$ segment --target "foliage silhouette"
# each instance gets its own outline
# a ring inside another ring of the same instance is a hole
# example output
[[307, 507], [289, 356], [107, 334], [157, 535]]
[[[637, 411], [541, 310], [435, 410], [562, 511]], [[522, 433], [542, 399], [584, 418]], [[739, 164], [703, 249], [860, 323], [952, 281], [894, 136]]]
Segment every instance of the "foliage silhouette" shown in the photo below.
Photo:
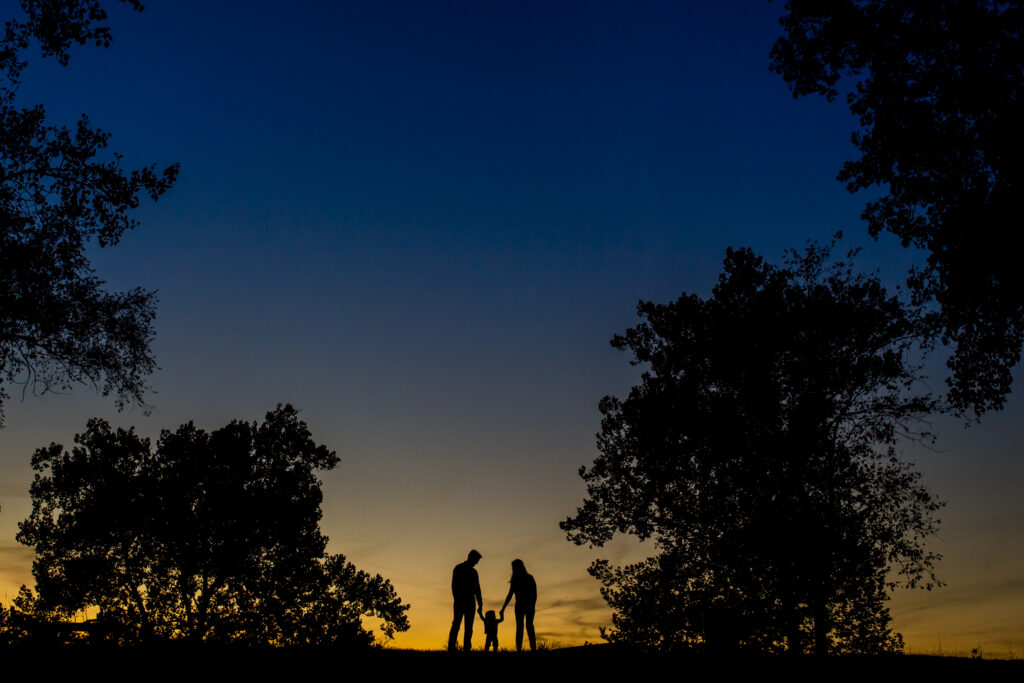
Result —
[[742, 648], [800, 653], [812, 637], [815, 652], [875, 652], [899, 649], [900, 639], [890, 631], [885, 591], [899, 585], [931, 587], [937, 583], [931, 569], [938, 556], [924, 549], [925, 539], [936, 530], [939, 504], [895, 451], [899, 437], [928, 438], [920, 420], [939, 406], [918, 381], [918, 367], [907, 361], [915, 343], [916, 311], [889, 296], [876, 278], [855, 274], [846, 263], [830, 264], [828, 249], [812, 246], [803, 254], [791, 253], [786, 268], [768, 265], [748, 250], [728, 250], [717, 286], [706, 300], [691, 294], [663, 306], [642, 301], [637, 309], [644, 322], [611, 340], [647, 369], [624, 401], [608, 395], [600, 403], [603, 418], [594, 465], [579, 471], [588, 488], [583, 506], [560, 526], [574, 543], [600, 546], [620, 532], [655, 541], [657, 556], [619, 569], [599, 560], [590, 567], [614, 613], [610, 640], [661, 649], [698, 647], [719, 652]]
[[833, 2], [788, 0], [782, 23], [784, 32], [772, 49], [771, 67], [788, 82], [794, 95], [822, 94], [832, 102], [843, 89], [851, 112], [858, 117], [861, 128], [851, 136], [861, 158], [846, 163], [838, 176], [852, 193], [879, 185], [888, 191], [862, 212], [872, 236], [891, 231], [907, 247], [912, 245], [928, 252], [925, 266], [911, 271], [907, 282], [919, 301], [937, 304], [927, 327], [932, 337], [955, 346], [948, 362], [950, 402], [962, 414], [972, 409], [976, 416], [1004, 406], [1024, 339], [1024, 252], [1012, 246], [1019, 223], [1018, 200], [1024, 188], [1024, 134], [1019, 123], [1024, 117], [1024, 5], [993, 0], [840, 0]]
[[[15, 102], [28, 48], [37, 42], [42, 55], [67, 65], [72, 44], [110, 45], [110, 30], [100, 24], [107, 18], [101, 0], [61, 0], [50, 2], [20, 0], [21, 13], [7, 21], [0, 42], [0, 426], [4, 399], [9, 398], [5, 385], [21, 385], [24, 392], [68, 391], [76, 383], [90, 383], [104, 395], [116, 394], [118, 408], [130, 403], [144, 405], [145, 379], [156, 366], [150, 348], [156, 299], [154, 292], [138, 288], [122, 292], [107, 292], [91, 267], [84, 249], [92, 239], [102, 247], [116, 244], [123, 233], [137, 225], [130, 213], [145, 195], [155, 200], [172, 186], [179, 171], [176, 163], [159, 172], [155, 166], [129, 171], [122, 170], [120, 154], [104, 155], [110, 134], [92, 126], [84, 114], [73, 129], [47, 123], [43, 105], [23, 108]], [[137, 10], [143, 9], [139, 0], [120, 0]]]
[[361, 625], [362, 616], [379, 617], [385, 637], [409, 628], [406, 609], [387, 580], [358, 571], [342, 556], [325, 553], [327, 539], [319, 530], [322, 494], [316, 471], [332, 469], [339, 460], [334, 452], [315, 442], [291, 405], [279, 406], [260, 424], [235, 421], [209, 434], [189, 423], [161, 434], [155, 450], [132, 430], [112, 430], [104, 420], [92, 419], [69, 452], [57, 443], [37, 450], [31, 462], [37, 473], [31, 488], [33, 512], [21, 525], [17, 540], [36, 549], [33, 569], [41, 607], [66, 613], [94, 607], [101, 619], [121, 625], [119, 637], [126, 643], [173, 639], [258, 645], [372, 644], [374, 636]]
[[116, 639], [120, 631], [120, 625], [104, 618], [76, 619], [74, 614], [59, 608], [50, 608], [43, 604], [32, 590], [23, 585], [9, 608], [0, 607], [0, 645], [55, 645], [64, 643], [71, 644], [98, 644]]

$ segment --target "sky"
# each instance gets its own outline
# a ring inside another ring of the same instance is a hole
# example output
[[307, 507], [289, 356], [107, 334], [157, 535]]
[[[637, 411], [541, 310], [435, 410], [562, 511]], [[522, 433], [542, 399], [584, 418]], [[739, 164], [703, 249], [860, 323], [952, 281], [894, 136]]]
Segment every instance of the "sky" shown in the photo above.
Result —
[[[586, 569], [593, 558], [633, 561], [651, 550], [626, 537], [598, 549], [574, 547], [557, 527], [584, 499], [579, 467], [593, 462], [601, 396], [624, 395], [640, 376], [609, 338], [635, 324], [638, 300], [666, 302], [686, 293], [709, 294], [728, 246], [748, 246], [774, 262], [788, 249], [844, 231], [842, 247], [865, 246], [860, 265], [894, 282], [917, 257], [888, 237], [871, 242], [858, 216], [868, 196], [850, 196], [834, 176], [855, 151], [849, 141], [855, 123], [842, 104], [793, 96], [767, 65], [783, 5], [777, 2], [318, 2], [152, 0], [142, 14], [114, 8], [111, 48], [77, 47], [67, 68], [33, 57], [18, 95], [23, 104], [45, 103], [50, 120], [72, 124], [81, 114], [112, 134], [110, 149], [123, 153], [125, 166], [182, 164], [174, 189], [135, 212], [141, 225], [113, 248], [92, 250], [93, 266], [113, 290], [139, 286], [159, 291], [151, 415], [114, 409], [111, 401], [82, 386], [68, 395], [12, 397], [0, 437], [0, 599], [6, 603], [30, 577], [31, 551], [14, 542], [18, 522], [29, 514], [30, 453], [53, 440], [68, 445], [92, 415], [150, 436], [190, 420], [210, 430], [236, 419], [258, 420], [279, 402], [295, 404], [316, 440], [339, 452], [340, 467], [323, 475], [328, 549], [390, 579], [410, 608], [412, 629], [392, 642], [397, 647], [442, 648], [451, 620], [450, 569], [476, 547], [486, 608], [499, 608], [507, 590], [511, 559], [521, 558], [538, 583], [537, 635], [551, 646], [595, 642], [611, 617]], [[938, 538], [940, 590], [896, 593], [892, 601], [894, 623], [912, 652], [966, 652], [976, 647], [995, 657], [1024, 653], [1024, 523], [1021, 400], [1012, 397], [1004, 410], [971, 427], [940, 417], [936, 448], [906, 451], [946, 506]]]

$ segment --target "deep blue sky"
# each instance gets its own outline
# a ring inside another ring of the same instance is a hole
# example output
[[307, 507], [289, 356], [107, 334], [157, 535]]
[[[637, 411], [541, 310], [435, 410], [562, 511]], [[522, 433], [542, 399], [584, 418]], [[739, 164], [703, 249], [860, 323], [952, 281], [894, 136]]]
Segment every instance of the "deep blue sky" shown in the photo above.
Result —
[[[866, 198], [849, 196], [834, 175], [854, 151], [848, 140], [854, 123], [842, 104], [793, 97], [767, 64], [782, 6], [754, 0], [707, 2], [216, 2], [152, 0], [144, 13], [112, 12], [113, 47], [75, 49], [68, 68], [34, 58], [19, 94], [25, 104], [44, 102], [52, 119], [70, 123], [85, 111], [130, 165], [182, 163], [180, 181], [163, 199], [136, 212], [142, 224], [116, 247], [92, 252], [97, 272], [113, 286], [159, 289], [153, 417], [112, 411], [108, 401], [87, 391], [10, 403], [0, 446], [4, 477], [0, 577], [7, 586], [23, 581], [30, 557], [13, 544], [14, 524], [26, 513], [30, 450], [52, 440], [68, 442], [95, 413], [150, 434], [190, 419], [212, 429], [233, 418], [255, 419], [282, 400], [302, 408], [315, 437], [340, 451], [342, 466], [325, 477], [325, 530], [358, 565], [394, 578], [400, 595], [413, 602], [414, 632], [400, 643], [437, 647], [446, 629], [446, 576], [472, 545], [481, 548], [485, 597], [502, 598], [509, 560], [520, 555], [537, 576], [549, 611], [541, 631], [560, 643], [596, 638], [596, 626], [607, 622], [594, 581], [584, 573], [590, 557], [637, 554], [626, 546], [593, 554], [569, 546], [555, 526], [582, 500], [577, 468], [593, 459], [600, 396], [627, 391], [637, 373], [607, 340], [636, 322], [635, 302], [710, 291], [727, 246], [750, 246], [774, 261], [788, 248], [846, 230], [845, 246], [868, 243], [863, 265], [897, 275], [911, 259], [890, 240], [869, 244], [858, 216]], [[972, 433], [985, 449], [963, 469], [934, 462], [937, 485], [946, 486], [1001, 463], [995, 482], [1024, 482], [1005, 451], [1017, 436], [1007, 421]], [[1020, 537], [1020, 507], [1008, 502], [996, 512], [1010, 516]], [[920, 623], [936, 623], [928, 603]], [[971, 501], [989, 495], [971, 488]]]
[[833, 177], [848, 152], [849, 118], [841, 108], [810, 100], [797, 102], [766, 68], [778, 7], [748, 1], [735, 3], [571, 4], [532, 3], [326, 3], [299, 11], [284, 3], [170, 3], [116, 16], [112, 50], [80, 49], [67, 70], [48, 63], [26, 73], [25, 101], [46, 100], [53, 117], [70, 120], [83, 111], [115, 135], [112, 148], [126, 153], [126, 162], [181, 162], [181, 181], [162, 203], [139, 211], [146, 228], [95, 260], [100, 271], [120, 286], [140, 284], [161, 290], [160, 345], [170, 344], [171, 329], [189, 331], [197, 347], [213, 342], [236, 349], [226, 370], [234, 383], [252, 380], [247, 363], [265, 354], [273, 359], [263, 370], [290, 376], [299, 357], [331, 363], [386, 354], [407, 379], [437, 386], [431, 364], [450, 377], [462, 366], [507, 382], [561, 365], [591, 341], [603, 350], [608, 336], [632, 322], [636, 300], [674, 298], [684, 289], [706, 289], [717, 271], [726, 245], [751, 245], [776, 259], [783, 249], [855, 224], [861, 201], [850, 198]]

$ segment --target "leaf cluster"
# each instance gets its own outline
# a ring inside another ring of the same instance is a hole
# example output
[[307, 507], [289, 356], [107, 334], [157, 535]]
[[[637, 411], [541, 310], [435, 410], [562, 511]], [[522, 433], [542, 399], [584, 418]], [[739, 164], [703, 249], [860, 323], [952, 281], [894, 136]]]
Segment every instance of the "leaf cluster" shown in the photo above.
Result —
[[[72, 128], [47, 122], [44, 106], [21, 107], [16, 96], [25, 62], [24, 53], [35, 41], [44, 57], [53, 57], [66, 65], [72, 44], [108, 45], [111, 39], [100, 0], [20, 1], [21, 14], [6, 21], [0, 44], [0, 424], [3, 401], [9, 397], [4, 385], [21, 386], [23, 392], [65, 391], [80, 383], [90, 384], [104, 395], [116, 394], [118, 407], [133, 403], [145, 406], [146, 377], [156, 368], [151, 349], [156, 293], [138, 287], [124, 292], [108, 292], [94, 273], [85, 251], [92, 239], [102, 247], [112, 245], [138, 224], [131, 214], [146, 196], [155, 201], [175, 183], [179, 165], [124, 170], [121, 155], [106, 152], [111, 134], [92, 126], [84, 114]], [[135, 9], [143, 9], [138, 0], [122, 0]]]

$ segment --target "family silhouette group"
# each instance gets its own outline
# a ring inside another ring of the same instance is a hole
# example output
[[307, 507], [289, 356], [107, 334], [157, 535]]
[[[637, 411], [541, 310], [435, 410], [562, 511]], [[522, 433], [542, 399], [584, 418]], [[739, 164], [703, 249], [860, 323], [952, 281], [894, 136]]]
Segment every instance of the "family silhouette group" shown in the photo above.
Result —
[[509, 591], [498, 614], [491, 610], [484, 613], [482, 597], [478, 574], [475, 568], [482, 556], [476, 549], [469, 551], [467, 560], [455, 566], [452, 577], [452, 591], [454, 602], [454, 615], [448, 643], [448, 651], [456, 651], [458, 635], [461, 624], [465, 621], [463, 650], [470, 651], [474, 618], [477, 613], [483, 622], [486, 637], [484, 650], [489, 650], [492, 646], [495, 652], [498, 648], [497, 625], [504, 620], [504, 613], [510, 601], [515, 597], [514, 609], [516, 624], [516, 651], [522, 651], [524, 628], [528, 637], [531, 651], [536, 649], [536, 640], [534, 628], [534, 618], [537, 596], [537, 587], [533, 576], [528, 573], [522, 560], [518, 559], [513, 560]]

